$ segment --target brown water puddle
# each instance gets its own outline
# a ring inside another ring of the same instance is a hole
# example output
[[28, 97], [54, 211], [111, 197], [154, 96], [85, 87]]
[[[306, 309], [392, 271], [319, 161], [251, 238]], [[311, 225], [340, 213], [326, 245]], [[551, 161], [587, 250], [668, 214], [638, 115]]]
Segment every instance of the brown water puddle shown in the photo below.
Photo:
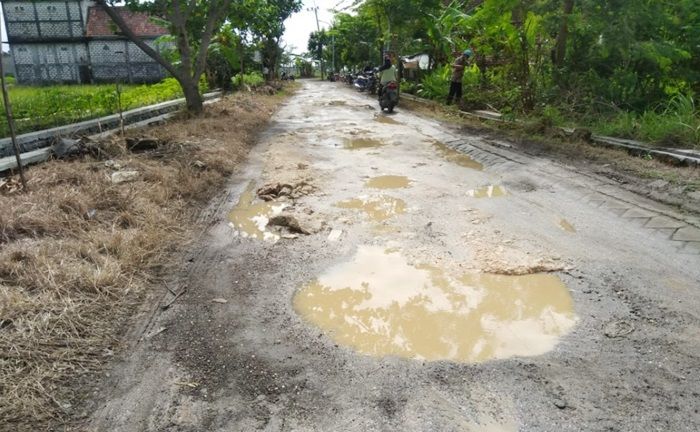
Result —
[[406, 204], [403, 200], [387, 196], [381, 196], [374, 198], [368, 198], [364, 199], [358, 198], [342, 201], [335, 204], [338, 207], [347, 209], [360, 210], [367, 214], [370, 219], [376, 222], [382, 222], [396, 215], [405, 213], [406, 208]]
[[452, 278], [440, 267], [410, 264], [400, 252], [376, 246], [361, 246], [352, 261], [335, 266], [298, 292], [294, 299], [294, 308], [306, 320], [327, 331], [336, 342], [349, 346], [361, 353], [376, 356], [397, 356], [415, 359], [475, 362], [519, 356], [540, 355], [553, 349], [561, 336], [569, 332], [577, 321], [569, 291], [557, 276], [546, 274], [515, 276], [473, 274]]
[[460, 166], [477, 170], [483, 170], [483, 165], [465, 154], [461, 153], [441, 142], [434, 142], [433, 147], [440, 156], [450, 162]]
[[387, 124], [397, 125], [401, 124], [401, 123], [389, 117], [382, 115], [375, 115], [374, 120], [380, 123]]
[[565, 219], [561, 219], [559, 223], [560, 228], [567, 232], [571, 233], [575, 233], [577, 232], [574, 226], [566, 220]]
[[286, 206], [285, 204], [277, 204], [269, 202], [256, 202], [255, 186], [252, 182], [241, 195], [238, 203], [229, 214], [230, 225], [236, 232], [239, 235], [246, 238], [254, 238], [262, 240], [274, 241], [279, 240], [279, 236], [266, 230], [270, 217], [280, 214]]
[[410, 180], [404, 176], [387, 175], [383, 176], [374, 177], [368, 180], [365, 185], [370, 188], [381, 189], [395, 189], [406, 188], [410, 186]]
[[506, 189], [500, 186], [495, 186], [491, 185], [468, 191], [467, 195], [474, 198], [489, 198], [502, 197], [507, 195]]
[[378, 148], [384, 145], [384, 143], [378, 140], [367, 138], [354, 138], [350, 139], [345, 139], [344, 149], [354, 150], [374, 148]]

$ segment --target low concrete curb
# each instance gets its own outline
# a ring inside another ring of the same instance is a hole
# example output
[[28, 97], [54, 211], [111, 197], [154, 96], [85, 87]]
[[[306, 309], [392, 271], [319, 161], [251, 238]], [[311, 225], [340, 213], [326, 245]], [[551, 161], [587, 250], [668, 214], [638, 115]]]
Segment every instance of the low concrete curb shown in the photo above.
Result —
[[[22, 152], [20, 158], [24, 164], [30, 164], [42, 162], [50, 158], [53, 153], [52, 148], [53, 143], [59, 138], [82, 136], [87, 135], [91, 138], [103, 138], [118, 131], [120, 121], [118, 113], [109, 116], [21, 135], [16, 138]], [[182, 98], [124, 112], [125, 129], [137, 128], [163, 122], [174, 116], [185, 103], [186, 99]], [[15, 169], [17, 165], [10, 138], [0, 139], [0, 172]], [[222, 92], [213, 92], [203, 95], [206, 104], [222, 98]]]

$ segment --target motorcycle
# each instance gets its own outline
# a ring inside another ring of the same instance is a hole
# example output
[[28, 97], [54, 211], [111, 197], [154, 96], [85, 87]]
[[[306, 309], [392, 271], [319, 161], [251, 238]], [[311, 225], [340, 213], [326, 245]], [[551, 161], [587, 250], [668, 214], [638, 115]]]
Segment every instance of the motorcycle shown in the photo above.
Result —
[[399, 103], [398, 85], [396, 81], [391, 81], [384, 86], [380, 91], [379, 102], [381, 110], [383, 111], [386, 109], [389, 113], [393, 113], [394, 107]]
[[369, 82], [369, 78], [367, 75], [363, 74], [358, 74], [358, 75], [354, 82], [354, 86], [358, 91], [363, 92], [368, 89]]
[[368, 79], [367, 90], [371, 95], [377, 95], [378, 85], [377, 72], [377, 68], [374, 68]]
[[358, 74], [354, 82], [355, 87], [359, 92], [367, 91], [371, 94], [376, 94], [376, 85], [377, 81], [376, 74], [376, 69], [366, 68], [364, 71]]

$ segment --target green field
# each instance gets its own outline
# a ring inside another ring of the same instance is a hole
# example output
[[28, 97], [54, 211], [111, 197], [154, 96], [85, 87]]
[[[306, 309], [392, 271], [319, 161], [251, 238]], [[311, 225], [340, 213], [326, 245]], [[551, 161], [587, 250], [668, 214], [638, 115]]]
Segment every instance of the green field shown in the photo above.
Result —
[[[102, 85], [68, 85], [33, 87], [12, 85], [8, 87], [18, 135], [20, 134], [104, 116], [118, 112], [118, 102], [116, 85], [112, 84]], [[122, 85], [121, 90], [121, 101], [123, 109], [127, 110], [183, 97], [181, 89], [175, 78], [168, 78], [159, 83], [150, 85]], [[0, 137], [6, 137], [10, 134], [4, 112], [4, 105], [0, 99], [0, 105], [3, 109], [0, 125]]]

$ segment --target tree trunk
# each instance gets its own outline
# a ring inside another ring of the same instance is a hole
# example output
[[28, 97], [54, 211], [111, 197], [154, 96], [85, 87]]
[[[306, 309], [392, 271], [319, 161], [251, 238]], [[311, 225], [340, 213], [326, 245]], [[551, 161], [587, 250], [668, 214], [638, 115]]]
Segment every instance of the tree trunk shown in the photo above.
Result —
[[512, 12], [512, 22], [518, 31], [520, 46], [520, 58], [515, 61], [519, 61], [519, 72], [518, 70], [519, 82], [522, 93], [522, 100], [524, 111], [531, 111], [534, 107], [534, 93], [533, 84], [531, 80], [530, 67], [530, 58], [529, 47], [525, 27], [525, 23], [527, 16], [527, 11], [523, 2], [519, 2]]
[[564, 0], [563, 10], [563, 14], [559, 32], [556, 40], [554, 62], [556, 66], [561, 67], [564, 63], [566, 52], [568, 33], [568, 20], [573, 11], [574, 5], [574, 0]]
[[192, 114], [197, 115], [203, 112], [203, 99], [199, 91], [198, 82], [189, 77], [181, 80], [178, 80], [183, 90], [186, 101], [187, 110]]

